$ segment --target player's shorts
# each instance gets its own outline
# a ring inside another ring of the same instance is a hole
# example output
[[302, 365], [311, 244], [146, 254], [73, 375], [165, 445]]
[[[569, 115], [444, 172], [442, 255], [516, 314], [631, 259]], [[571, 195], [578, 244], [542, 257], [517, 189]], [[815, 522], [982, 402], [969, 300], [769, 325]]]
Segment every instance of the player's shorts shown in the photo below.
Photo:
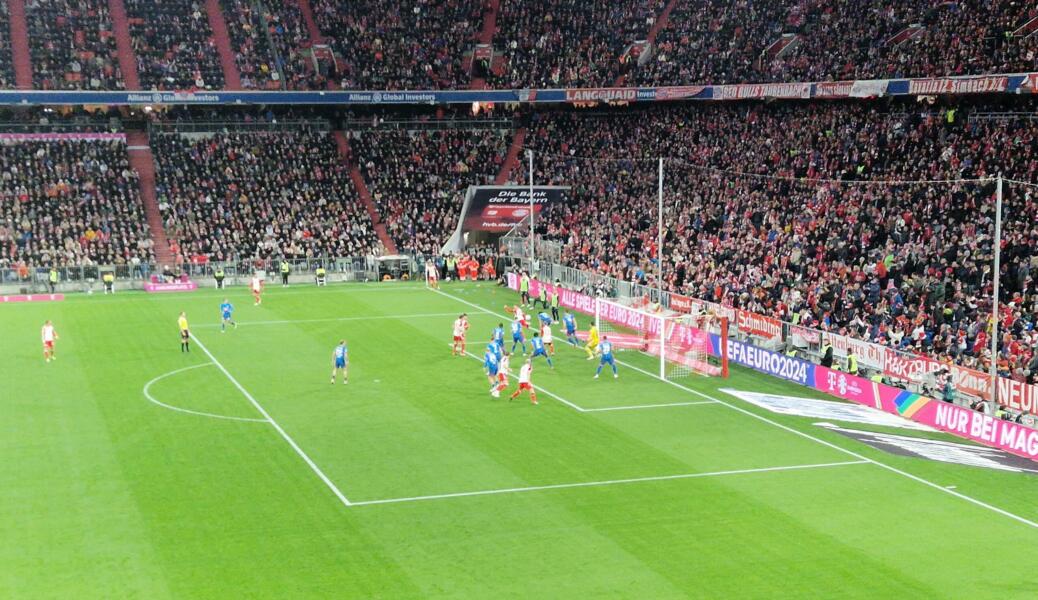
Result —
[[232, 316], [230, 313], [224, 313], [222, 316], [223, 320], [231, 320]]
[[602, 355], [600, 362], [602, 364], [607, 364], [611, 365], [611, 366], [615, 364], [615, 360], [613, 356], [609, 355], [609, 356]]
[[51, 339], [51, 341], [47, 341], [43, 342], [44, 348], [45, 348], [49, 350], [54, 348], [54, 343]]
[[547, 336], [542, 336], [543, 343], [546, 345], [550, 345], [553, 344], [553, 337]]
[[566, 335], [571, 337], [576, 335], [576, 330], [567, 328], [566, 331]]
[[458, 342], [463, 342], [464, 340], [464, 336], [460, 336], [457, 335], [453, 336], [453, 341]]
[[521, 391], [528, 390], [532, 391], [533, 389], [531, 384], [529, 383], [524, 383], [520, 382], [519, 385], [518, 390]]
[[336, 358], [335, 361], [335, 368], [345, 368], [347, 364], [347, 360], [344, 358]]
[[547, 357], [548, 356], [544, 348], [540, 348], [542, 349], [535, 349], [532, 354], [532, 357], [543, 356]]
[[507, 383], [507, 375], [503, 372], [498, 372], [497, 376], [500, 383]]
[[190, 336], [189, 330], [185, 329], [180, 331], [182, 340], [187, 340], [191, 337]]
[[494, 377], [498, 376], [498, 367], [496, 366], [491, 366], [487, 368], [489, 376]]

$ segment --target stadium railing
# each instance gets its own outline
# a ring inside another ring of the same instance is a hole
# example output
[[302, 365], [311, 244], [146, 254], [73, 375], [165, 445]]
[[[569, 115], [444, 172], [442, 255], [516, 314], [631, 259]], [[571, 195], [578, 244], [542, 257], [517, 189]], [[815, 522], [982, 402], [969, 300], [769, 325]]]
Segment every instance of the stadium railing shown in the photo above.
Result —
[[[859, 372], [862, 377], [880, 376], [889, 385], [934, 398], [941, 398], [936, 370], [919, 377], [896, 377], [886, 370], [880, 370], [868, 364], [863, 356], [865, 352], [876, 352], [904, 364], [911, 364], [921, 360], [944, 366], [933, 359], [829, 332], [800, 326], [774, 318], [755, 315], [753, 320], [740, 328], [739, 310], [665, 291], [661, 294], [657, 287], [621, 280], [608, 276], [584, 271], [549, 261], [533, 261], [531, 268], [527, 246], [520, 255], [507, 255], [509, 266], [530, 272], [542, 281], [558, 282], [562, 286], [594, 296], [624, 300], [644, 299], [676, 312], [689, 312], [696, 307], [728, 318], [729, 338], [774, 351], [795, 351], [796, 356], [817, 364], [821, 362], [823, 340], [829, 339], [838, 350], [834, 357], [834, 368], [839, 367], [848, 347], [857, 349]], [[977, 386], [976, 377], [971, 380], [951, 375], [956, 386], [955, 405], [974, 407], [981, 403], [994, 414], [989, 395], [980, 394], [969, 385]], [[1038, 414], [1019, 410], [1004, 403], [1008, 393], [1000, 392], [1000, 408], [1015, 420], [1029, 426], [1038, 428]], [[1015, 388], [1028, 385], [1001, 377], [1000, 385]], [[775, 328], [766, 334], [762, 330], [770, 325]], [[962, 368], [949, 364], [950, 369], [957, 370]], [[981, 378], [987, 374], [972, 372]], [[1038, 390], [1024, 390], [1031, 394]]]
[[[113, 273], [120, 288], [139, 289], [153, 278], [178, 278], [182, 276], [202, 284], [213, 284], [215, 271], [222, 269], [225, 275], [225, 286], [246, 285], [254, 273], [263, 272], [270, 278], [277, 276], [281, 262], [279, 258], [246, 260], [190, 262], [174, 265], [162, 265], [143, 262], [138, 264], [76, 265], [55, 267], [59, 274], [57, 291], [70, 292], [89, 292], [101, 289], [101, 278], [106, 273]], [[328, 271], [331, 281], [361, 281], [374, 280], [379, 277], [377, 257], [371, 256], [354, 257], [320, 257], [285, 260], [291, 265], [292, 282], [311, 281], [316, 268], [322, 266]], [[49, 291], [50, 266], [6, 266], [0, 268], [0, 293], [38, 293]], [[418, 271], [418, 267], [413, 267], [409, 277]]]

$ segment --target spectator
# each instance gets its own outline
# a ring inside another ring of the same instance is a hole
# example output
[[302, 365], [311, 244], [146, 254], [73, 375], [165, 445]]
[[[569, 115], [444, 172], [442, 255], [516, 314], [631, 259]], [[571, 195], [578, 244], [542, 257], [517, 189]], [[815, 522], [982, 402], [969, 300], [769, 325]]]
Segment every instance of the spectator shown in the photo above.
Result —
[[40, 89], [120, 90], [124, 87], [116, 56], [116, 46], [106, 0], [29, 0], [25, 6], [30, 50], [33, 62], [33, 85]]
[[158, 2], [147, 0], [125, 0], [134, 52], [137, 58], [141, 85], [146, 89], [171, 90], [222, 89], [225, 84], [217, 48], [204, 6], [199, 0], [165, 0]]

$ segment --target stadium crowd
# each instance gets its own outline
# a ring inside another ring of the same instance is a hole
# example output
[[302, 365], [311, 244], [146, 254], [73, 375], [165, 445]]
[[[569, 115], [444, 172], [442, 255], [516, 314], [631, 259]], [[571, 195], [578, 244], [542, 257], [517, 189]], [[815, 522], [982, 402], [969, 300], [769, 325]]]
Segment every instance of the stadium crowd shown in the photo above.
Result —
[[[879, 0], [834, 3], [815, 0], [786, 4], [775, 2], [714, 2], [696, 0], [678, 5], [657, 38], [657, 46], [648, 64], [637, 73], [641, 84], [725, 83], [785, 81], [818, 81], [861, 78], [921, 77], [953, 75], [1027, 72], [1035, 69], [1038, 59], [1038, 46], [1033, 38], [1012, 33], [1038, 15], [1038, 7], [1014, 0], [995, 1], [969, 0], [954, 3], [935, 1], [901, 3]], [[778, 42], [784, 34], [797, 36], [785, 51]]]
[[51, 0], [29, 0], [25, 5], [33, 68], [33, 86], [39, 89], [69, 89], [114, 90], [122, 89], [123, 83], [116, 56], [116, 46], [106, 0]]
[[6, 88], [10, 89], [15, 87], [15, 79], [13, 67], [12, 50], [12, 45], [10, 37], [10, 23], [7, 4], [6, 0], [0, 0], [0, 88]]
[[384, 3], [378, 0], [317, 0], [311, 4], [315, 20], [334, 51], [341, 66], [338, 83], [344, 89], [405, 89], [420, 90], [467, 87], [468, 75], [462, 68], [463, 55], [475, 44], [482, 19], [483, 5], [479, 0], [412, 0], [405, 2]]
[[[545, 237], [563, 244], [564, 263], [632, 281], [647, 281], [654, 276], [657, 164], [646, 156], [668, 156], [665, 194], [668, 202], [665, 265], [669, 290], [901, 348], [954, 358], [967, 365], [982, 366], [987, 356], [986, 324], [992, 280], [993, 184], [960, 181], [1004, 174], [1023, 181], [1034, 181], [1038, 172], [1038, 124], [1028, 119], [968, 121], [947, 112], [886, 114], [871, 104], [780, 105], [718, 105], [630, 111], [607, 116], [564, 113], [536, 115], [527, 142], [538, 155], [537, 181], [573, 186], [572, 203], [550, 209], [543, 220]], [[1038, 188], [1006, 185], [1002, 263], [1002, 371], [1016, 377], [1034, 379], [1038, 285], [1032, 274], [1038, 267]], [[870, 180], [950, 180], [946, 183], [891, 186], [863, 184]]]
[[0, 268], [15, 268], [100, 264], [130, 265], [153, 260], [152, 244], [139, 198], [137, 174], [130, 168], [125, 142], [111, 140], [51, 140], [6, 142], [0, 145]]
[[279, 257], [302, 258], [329, 256], [341, 257], [360, 256], [382, 253], [371, 220], [357, 199], [346, 167], [329, 135], [315, 130], [287, 130], [263, 133], [216, 133], [191, 136], [167, 133], [153, 135], [151, 142], [157, 169], [157, 197], [171, 246], [181, 261], [201, 262]]
[[199, 0], [164, 0], [158, 3], [148, 0], [125, 0], [133, 49], [136, 55], [140, 82], [144, 89], [172, 90], [221, 89], [225, 84], [217, 48], [204, 6]]
[[427, 254], [437, 254], [457, 223], [465, 193], [469, 185], [491, 184], [502, 167], [510, 138], [508, 131], [493, 129], [449, 130], [377, 131], [363, 133], [353, 144], [353, 149], [378, 212], [386, 221], [388, 231], [399, 250]]
[[504, 54], [507, 65], [500, 76], [492, 76], [488, 79], [497, 87], [514, 88], [539, 87], [559, 87], [576, 82], [588, 86], [609, 86], [635, 66], [638, 59], [637, 51], [629, 52], [627, 47], [636, 40], [644, 40], [659, 13], [667, 3], [661, 0], [596, 0], [589, 2], [582, 0], [544, 0], [537, 2], [506, 0], [502, 2], [495, 42], [497, 49]]

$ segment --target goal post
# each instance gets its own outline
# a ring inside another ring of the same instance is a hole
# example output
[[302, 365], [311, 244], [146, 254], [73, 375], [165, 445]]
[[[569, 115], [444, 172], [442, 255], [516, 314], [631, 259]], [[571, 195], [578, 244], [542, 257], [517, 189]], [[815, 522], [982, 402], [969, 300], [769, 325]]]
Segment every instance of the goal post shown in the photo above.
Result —
[[637, 351], [652, 358], [657, 376], [665, 380], [686, 377], [693, 374], [728, 378], [727, 338], [728, 324], [726, 318], [706, 314], [698, 315], [669, 313], [653, 305], [629, 306], [610, 300], [598, 298], [595, 302], [595, 324], [601, 338], [607, 336], [617, 350]]

